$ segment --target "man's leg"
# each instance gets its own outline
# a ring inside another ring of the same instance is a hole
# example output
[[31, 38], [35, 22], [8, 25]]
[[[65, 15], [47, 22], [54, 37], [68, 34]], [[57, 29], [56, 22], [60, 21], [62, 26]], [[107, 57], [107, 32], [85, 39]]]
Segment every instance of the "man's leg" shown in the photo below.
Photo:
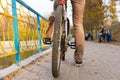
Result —
[[74, 56], [76, 64], [77, 63], [82, 63], [82, 61], [84, 50], [84, 37], [83, 22], [83, 17], [85, 2], [85, 0], [71, 0], [72, 5], [73, 9], [73, 24], [75, 32], [75, 37], [76, 41], [75, 39], [76, 43], [76, 48]]
[[49, 18], [48, 23], [48, 28], [46, 32], [46, 38], [51, 38], [54, 26], [54, 16], [52, 14]]

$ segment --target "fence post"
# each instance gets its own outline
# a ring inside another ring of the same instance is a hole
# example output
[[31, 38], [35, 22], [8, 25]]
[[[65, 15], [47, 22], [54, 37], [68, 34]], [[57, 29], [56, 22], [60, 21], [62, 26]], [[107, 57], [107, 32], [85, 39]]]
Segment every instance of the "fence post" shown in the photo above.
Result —
[[17, 51], [16, 58], [16, 63], [19, 63], [20, 61], [20, 55], [19, 42], [18, 30], [18, 26], [17, 15], [16, 4], [16, 0], [12, 0], [12, 16], [14, 17], [13, 21], [14, 35], [14, 42], [15, 50]]
[[41, 54], [42, 52], [42, 40], [40, 28], [40, 19], [38, 13], [37, 15], [37, 19], [38, 31], [38, 35], [40, 46], [39, 50]]

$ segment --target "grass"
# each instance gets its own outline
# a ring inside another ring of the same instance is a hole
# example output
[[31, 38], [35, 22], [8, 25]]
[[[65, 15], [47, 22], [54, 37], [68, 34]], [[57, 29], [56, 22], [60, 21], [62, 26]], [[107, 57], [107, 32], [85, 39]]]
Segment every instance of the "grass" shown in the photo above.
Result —
[[[16, 63], [15, 55], [10, 55], [12, 56], [5, 57], [0, 59], [0, 69], [3, 69], [15, 63]], [[20, 57], [21, 55], [21, 60], [23, 60], [39, 52], [37, 49], [36, 50], [32, 50], [21, 52]]]

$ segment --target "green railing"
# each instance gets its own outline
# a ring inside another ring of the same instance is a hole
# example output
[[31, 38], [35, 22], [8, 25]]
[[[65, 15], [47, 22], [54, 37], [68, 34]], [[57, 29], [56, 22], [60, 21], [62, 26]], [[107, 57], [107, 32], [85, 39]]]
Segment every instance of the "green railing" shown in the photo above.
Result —
[[1, 68], [11, 65], [13, 63], [18, 63], [22, 60], [30, 56], [39, 52], [42, 53], [42, 50], [44, 46], [42, 43], [42, 38], [45, 37], [45, 33], [47, 24], [47, 19], [41, 15], [36, 11], [29, 6], [21, 0], [0, 0], [0, 68], [3, 67]]

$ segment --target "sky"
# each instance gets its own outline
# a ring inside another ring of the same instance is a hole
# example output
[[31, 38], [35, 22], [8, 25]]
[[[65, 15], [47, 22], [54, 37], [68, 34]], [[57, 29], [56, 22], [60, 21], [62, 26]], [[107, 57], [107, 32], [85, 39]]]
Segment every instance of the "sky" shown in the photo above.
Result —
[[33, 8], [35, 10], [40, 13], [40, 14], [44, 16], [44, 15], [48, 15], [52, 12], [53, 8], [53, 1], [47, 0], [23, 0], [23, 1]]

